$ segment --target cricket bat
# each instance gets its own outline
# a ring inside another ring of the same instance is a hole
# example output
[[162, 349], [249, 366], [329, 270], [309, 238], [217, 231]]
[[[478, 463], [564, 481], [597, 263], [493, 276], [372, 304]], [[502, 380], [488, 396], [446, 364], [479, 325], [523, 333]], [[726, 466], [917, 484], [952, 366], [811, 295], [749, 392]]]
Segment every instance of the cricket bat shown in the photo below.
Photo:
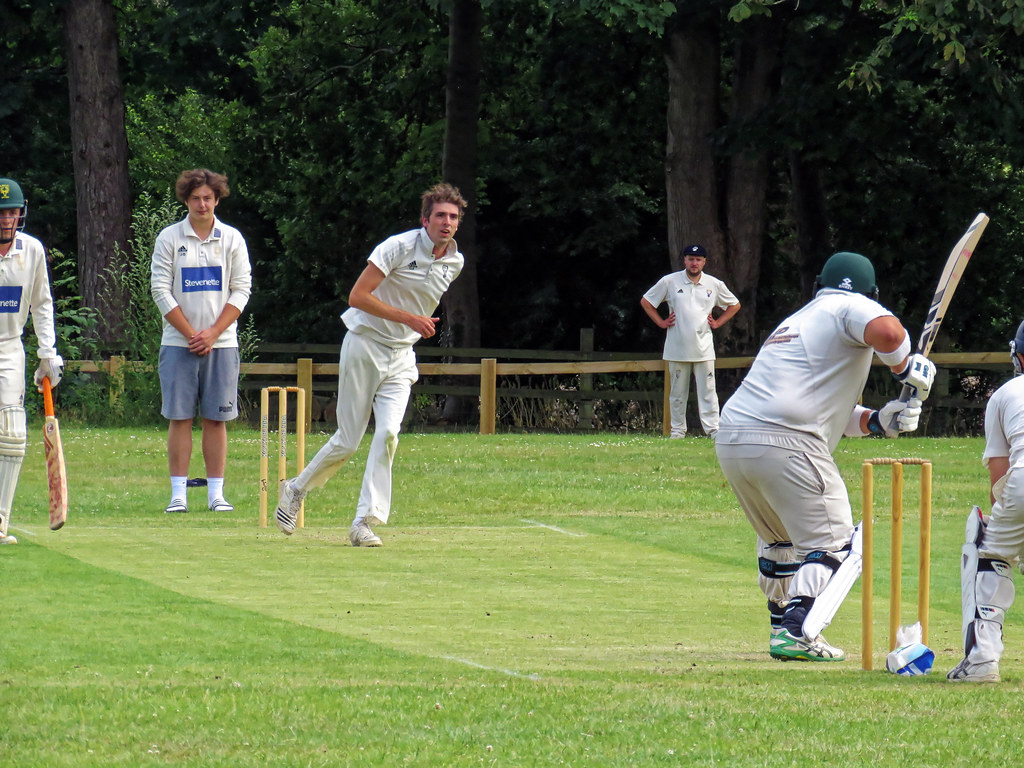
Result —
[[42, 382], [45, 420], [44, 425], [44, 444], [49, 492], [50, 530], [59, 530], [66, 522], [68, 505], [66, 468], [58, 421], [55, 417], [51, 385], [48, 377], [43, 377]]
[[[979, 213], [950, 253], [935, 290], [929, 310], [915, 352], [925, 356], [929, 354], [954, 293], [966, 267], [989, 221], [989, 217], [984, 213]], [[899, 400], [906, 401], [911, 398], [912, 388], [904, 384]]]

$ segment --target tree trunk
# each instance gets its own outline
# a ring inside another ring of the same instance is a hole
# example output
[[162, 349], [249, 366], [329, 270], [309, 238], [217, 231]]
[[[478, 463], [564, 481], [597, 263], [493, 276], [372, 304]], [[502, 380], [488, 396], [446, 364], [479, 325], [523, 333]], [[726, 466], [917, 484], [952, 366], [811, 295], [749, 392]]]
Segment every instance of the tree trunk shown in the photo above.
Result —
[[[469, 205], [456, 237], [465, 259], [464, 270], [445, 295], [442, 305], [445, 311], [442, 338], [445, 345], [455, 347], [480, 347], [480, 314], [478, 290], [475, 208], [476, 196], [476, 163], [477, 159], [482, 12], [479, 0], [456, 0], [451, 11], [449, 31], [449, 55], [446, 100], [446, 124], [442, 171], [444, 179], [459, 188]], [[451, 423], [466, 419], [474, 403], [470, 398], [449, 396], [446, 400], [442, 417]]]
[[131, 199], [123, 91], [118, 70], [118, 40], [112, 0], [69, 0], [64, 11], [64, 26], [69, 86], [71, 132], [77, 213], [79, 289], [84, 306], [97, 309], [100, 314], [99, 336], [114, 351], [122, 340], [126, 296], [114, 287], [108, 273], [119, 264], [130, 246]]
[[[742, 310], [721, 332], [726, 350], [747, 352], [756, 346], [756, 301], [766, 222], [766, 202], [770, 162], [768, 149], [747, 143], [726, 154], [714, 143], [722, 127], [720, 64], [721, 55], [719, 29], [715, 23], [685, 23], [681, 21], [667, 32], [666, 64], [668, 69], [669, 99], [667, 119], [666, 192], [670, 261], [674, 270], [682, 269], [681, 251], [687, 243], [701, 243], [708, 251], [707, 272], [724, 280], [741, 301]], [[735, 50], [732, 96], [727, 113], [730, 122], [739, 125], [754, 120], [776, 92], [775, 73], [783, 22], [767, 20], [744, 24], [744, 35]]]
[[800, 266], [799, 273], [801, 296], [805, 300], [811, 297], [814, 281], [830, 251], [831, 239], [824, 191], [818, 167], [807, 163], [798, 151], [792, 151], [789, 164], [797, 245], [797, 262]]
[[682, 251], [688, 243], [701, 243], [709, 253], [709, 271], [725, 279], [719, 264], [725, 255], [725, 241], [719, 222], [718, 197], [718, 179], [713, 142], [719, 123], [720, 57], [718, 31], [714, 25], [681, 23], [668, 31], [666, 56], [668, 88], [666, 163], [666, 195], [669, 255], [672, 271], [683, 269]]

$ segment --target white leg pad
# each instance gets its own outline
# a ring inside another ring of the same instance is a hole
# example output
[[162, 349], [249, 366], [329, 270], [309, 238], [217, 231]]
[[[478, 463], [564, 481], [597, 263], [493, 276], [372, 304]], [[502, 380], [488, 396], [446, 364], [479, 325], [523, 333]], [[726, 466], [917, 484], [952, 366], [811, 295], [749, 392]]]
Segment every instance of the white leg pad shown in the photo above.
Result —
[[977, 617], [977, 600], [976, 587], [978, 572], [978, 547], [983, 537], [987, 522], [980, 508], [976, 504], [968, 514], [965, 531], [965, 542], [962, 547], [961, 564], [962, 626], [962, 637], [965, 656], [969, 653], [973, 642], [974, 621]]
[[996, 559], [980, 558], [978, 562], [978, 571], [975, 584], [976, 618], [972, 621], [967, 638], [969, 645], [964, 652], [970, 662], [974, 664], [999, 661], [1003, 651], [1002, 631], [1006, 613], [1014, 602], [1015, 590], [1012, 575], [1012, 566], [1004, 560]]
[[0, 409], [0, 535], [7, 535], [13, 501], [22, 463], [25, 455], [27, 438], [26, 415], [24, 409], [19, 406], [5, 406]]
[[863, 541], [862, 524], [855, 527], [851, 542], [850, 552], [834, 572], [822, 591], [816, 597], [803, 622], [803, 633], [806, 638], [815, 639], [827, 627], [861, 574], [863, 563]]

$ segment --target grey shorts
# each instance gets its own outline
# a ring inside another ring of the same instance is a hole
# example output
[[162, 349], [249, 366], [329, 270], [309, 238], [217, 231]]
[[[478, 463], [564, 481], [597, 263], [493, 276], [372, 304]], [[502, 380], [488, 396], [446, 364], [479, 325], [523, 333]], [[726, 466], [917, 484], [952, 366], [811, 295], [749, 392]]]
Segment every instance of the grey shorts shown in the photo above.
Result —
[[194, 419], [197, 409], [201, 418], [216, 421], [227, 421], [235, 419], [238, 414], [238, 383], [240, 356], [236, 347], [214, 348], [208, 356], [197, 356], [184, 347], [161, 346], [158, 367], [162, 393], [161, 415], [170, 420]]

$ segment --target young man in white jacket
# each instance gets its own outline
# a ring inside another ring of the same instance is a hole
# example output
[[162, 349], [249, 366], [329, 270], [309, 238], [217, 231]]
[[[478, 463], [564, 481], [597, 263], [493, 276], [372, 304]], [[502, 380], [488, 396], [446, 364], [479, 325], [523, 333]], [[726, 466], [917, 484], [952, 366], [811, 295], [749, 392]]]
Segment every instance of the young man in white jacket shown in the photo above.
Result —
[[156, 239], [151, 266], [151, 292], [164, 321], [159, 363], [162, 398], [162, 415], [169, 420], [168, 455], [172, 496], [165, 513], [187, 512], [186, 485], [192, 450], [192, 426], [197, 410], [202, 421], [202, 446], [208, 486], [208, 507], [213, 511], [233, 511], [224, 494], [224, 475], [227, 451], [226, 422], [238, 417], [237, 388], [240, 365], [236, 323], [249, 298], [251, 287], [251, 268], [246, 243], [240, 232], [215, 217], [216, 206], [230, 193], [226, 176], [205, 169], [185, 170], [176, 182], [176, 196], [189, 209], [186, 218], [164, 229]]

